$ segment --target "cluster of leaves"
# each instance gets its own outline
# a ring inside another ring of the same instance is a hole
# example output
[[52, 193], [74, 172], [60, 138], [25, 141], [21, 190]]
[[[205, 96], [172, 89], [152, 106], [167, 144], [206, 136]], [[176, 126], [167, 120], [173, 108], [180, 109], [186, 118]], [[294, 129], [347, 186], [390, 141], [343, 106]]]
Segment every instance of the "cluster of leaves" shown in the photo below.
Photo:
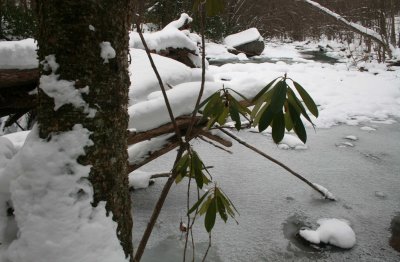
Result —
[[[240, 93], [228, 88], [222, 88], [206, 99], [198, 106], [204, 110], [198, 110], [207, 120], [207, 127], [210, 128], [217, 124], [222, 125], [226, 123], [230, 117], [235, 123], [235, 128], [239, 131], [242, 127], [241, 117], [244, 118], [254, 126], [258, 126], [260, 132], [264, 131], [268, 126], [272, 126], [272, 135], [274, 142], [279, 143], [284, 137], [285, 129], [289, 131], [293, 130], [302, 141], [306, 142], [307, 137], [305, 128], [300, 116], [302, 116], [308, 121], [313, 124], [311, 119], [307, 112], [306, 108], [316, 117], [318, 117], [318, 110], [314, 101], [302, 86], [295, 81], [285, 76], [276, 78], [258, 92], [251, 102]], [[205, 228], [209, 233], [214, 226], [217, 212], [226, 223], [229, 214], [234, 220], [236, 209], [233, 204], [220, 188], [215, 185], [212, 189], [206, 192], [193, 206], [188, 212], [190, 214], [196, 211], [196, 215], [201, 215], [205, 214]], [[211, 181], [211, 177], [197, 153], [190, 148], [176, 165], [175, 169], [179, 174], [176, 180], [177, 184], [185, 177], [195, 178], [198, 188], [203, 188], [204, 183], [208, 185]], [[247, 104], [255, 105], [251, 111], [234, 97], [230, 92], [234, 93], [243, 100]], [[293, 89], [295, 89], [300, 96], [303, 102], [300, 101]]]
[[12, 1], [0, 1], [0, 39], [13, 40], [17, 40], [26, 38], [33, 37], [36, 29], [36, 21], [32, 10], [16, 4]]
[[199, 106], [200, 108], [205, 105], [203, 112], [202, 110], [203, 117], [207, 118], [208, 122], [207, 127], [209, 128], [216, 123], [222, 125], [226, 123], [228, 115], [235, 122], [235, 126], [237, 130], [241, 130], [241, 120], [240, 115], [247, 119], [250, 112], [250, 110], [244, 106], [231, 95], [229, 91], [236, 93], [240, 97], [247, 101], [247, 98], [232, 89], [227, 89], [223, 88], [202, 102]]
[[[205, 227], [208, 233], [210, 232], [214, 226], [216, 218], [217, 211], [224, 222], [228, 220], [228, 215], [234, 218], [236, 209], [231, 201], [221, 189], [215, 185], [211, 189], [206, 192], [193, 206], [187, 213], [190, 214], [196, 211], [196, 215], [205, 215]], [[178, 175], [175, 181], [177, 183], [181, 182], [184, 177], [194, 178], [198, 188], [202, 189], [206, 185], [210, 185], [212, 177], [196, 152], [190, 147], [177, 163], [175, 167], [175, 171]]]
[[196, 211], [196, 214], [202, 215], [205, 214], [205, 218], [204, 221], [207, 232], [211, 232], [215, 224], [217, 211], [224, 222], [226, 222], [228, 218], [228, 214], [231, 218], [235, 219], [235, 213], [239, 213], [238, 212], [235, 207], [231, 201], [221, 189], [215, 185], [215, 186], [206, 192], [192, 207], [188, 212], [188, 215]]
[[204, 164], [198, 155], [197, 152], [190, 148], [189, 148], [185, 154], [181, 158], [177, 163], [175, 167], [175, 171], [179, 174], [174, 182], [178, 183], [185, 177], [195, 178], [196, 183], [198, 188], [202, 189], [204, 184], [207, 185], [211, 182], [211, 176]]
[[[208, 119], [208, 129], [217, 123], [221, 125], [225, 124], [230, 117], [235, 123], [235, 129], [240, 130], [242, 126], [241, 117], [249, 121], [253, 126], [257, 126], [260, 132], [264, 131], [268, 126], [272, 126], [272, 136], [275, 143], [279, 143], [284, 138], [285, 129], [289, 131], [293, 130], [302, 141], [306, 143], [307, 137], [305, 128], [301, 118], [302, 116], [313, 125], [312, 121], [307, 112], [306, 107], [311, 114], [318, 118], [318, 110], [316, 105], [312, 98], [298, 82], [284, 76], [275, 79], [266, 86], [255, 96], [251, 102], [241, 94], [231, 89], [222, 88], [201, 103], [200, 108], [204, 107], [202, 113], [204, 118]], [[248, 104], [255, 104], [251, 111], [232, 96], [229, 91], [234, 92]], [[293, 87], [300, 96], [303, 102], [296, 96]]]
[[278, 143], [284, 138], [285, 128], [289, 131], [293, 130], [301, 140], [305, 143], [307, 139], [306, 130], [300, 117], [301, 115], [314, 126], [302, 102], [297, 97], [291, 86], [289, 83], [291, 82], [303, 101], [308, 110], [316, 117], [318, 117], [318, 110], [315, 103], [311, 97], [300, 84], [293, 80], [289, 79], [284, 76], [273, 80], [254, 97], [253, 102], [255, 105], [252, 111], [251, 116], [252, 122], [254, 126], [258, 126], [260, 132], [264, 131], [268, 126], [272, 126], [272, 135], [274, 142]]

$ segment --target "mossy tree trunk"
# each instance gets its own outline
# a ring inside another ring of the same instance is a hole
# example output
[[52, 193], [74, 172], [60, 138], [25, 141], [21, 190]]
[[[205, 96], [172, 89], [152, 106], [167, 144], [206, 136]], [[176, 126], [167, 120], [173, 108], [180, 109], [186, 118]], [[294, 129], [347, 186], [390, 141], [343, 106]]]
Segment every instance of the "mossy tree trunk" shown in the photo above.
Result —
[[[96, 1], [80, 0], [55, 0], [51, 1], [39, 0], [36, 4], [39, 27], [37, 38], [39, 47], [39, 60], [43, 61], [47, 55], [54, 55], [59, 66], [56, 72], [62, 80], [75, 81], [75, 89], [89, 87], [89, 93], [82, 95], [86, 103], [97, 111], [94, 118], [87, 117], [82, 108], [76, 108], [69, 104], [63, 106], [55, 112], [53, 98], [46, 95], [43, 90], [39, 90], [38, 118], [40, 137], [45, 138], [53, 132], [70, 131], [75, 124], [81, 124], [92, 132], [91, 139], [95, 144], [86, 150], [86, 155], [78, 159], [81, 164], [92, 166], [89, 178], [94, 190], [92, 205], [96, 206], [100, 201], [106, 201], [106, 211], [118, 223], [117, 234], [126, 256], [133, 257], [132, 234], [131, 202], [128, 189], [127, 162], [128, 91], [130, 84], [128, 72], [128, 32], [131, 20], [132, 0], [100, 0]], [[101, 51], [100, 44], [105, 41], [110, 42], [117, 55], [106, 64], [100, 55]], [[41, 74], [50, 74], [41, 65]]]

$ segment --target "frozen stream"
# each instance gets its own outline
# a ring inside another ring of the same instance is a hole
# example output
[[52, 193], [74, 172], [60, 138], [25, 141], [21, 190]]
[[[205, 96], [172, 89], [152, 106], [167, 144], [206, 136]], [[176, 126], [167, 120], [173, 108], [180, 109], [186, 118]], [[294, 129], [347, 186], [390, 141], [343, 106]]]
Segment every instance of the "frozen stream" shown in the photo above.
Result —
[[[327, 129], [308, 130], [308, 150], [279, 150], [269, 136], [244, 132], [238, 134], [248, 142], [257, 146], [314, 182], [325, 186], [340, 199], [336, 203], [323, 200], [307, 186], [279, 167], [271, 163], [236, 143], [231, 149], [235, 153], [231, 155], [203, 143], [195, 142], [195, 146], [206, 164], [216, 166], [212, 170], [213, 177], [233, 201], [240, 213], [238, 226], [233, 220], [229, 219], [226, 225], [219, 219], [213, 231], [212, 246], [207, 261], [333, 261], [400, 261], [400, 252], [393, 249], [389, 244], [392, 232], [398, 232], [399, 225], [394, 225], [400, 210], [400, 139], [400, 123], [391, 124], [365, 123], [375, 127], [377, 131], [364, 131], [358, 126], [339, 126]], [[180, 185], [174, 185], [151, 237], [143, 261], [181, 261], [184, 241], [180, 239], [179, 223], [182, 217], [185, 222], [186, 194], [186, 185], [185, 180]], [[341, 218], [349, 220], [357, 238], [357, 245], [349, 251], [327, 247], [317, 250], [305, 244], [296, 237], [297, 230], [303, 225], [314, 226], [318, 218]], [[132, 193], [134, 209], [134, 238], [136, 247], [163, 185], [163, 179], [158, 179], [154, 185], [145, 190], [139, 190]], [[195, 232], [196, 253], [200, 258], [208, 244], [208, 236], [205, 232], [203, 217], [198, 220]], [[152, 171], [169, 170], [175, 154], [172, 153], [146, 166], [144, 170]], [[354, 147], [338, 147], [339, 143], [348, 141], [343, 138], [349, 135], [356, 135], [359, 139], [353, 142]], [[393, 237], [399, 239], [398, 235]]]

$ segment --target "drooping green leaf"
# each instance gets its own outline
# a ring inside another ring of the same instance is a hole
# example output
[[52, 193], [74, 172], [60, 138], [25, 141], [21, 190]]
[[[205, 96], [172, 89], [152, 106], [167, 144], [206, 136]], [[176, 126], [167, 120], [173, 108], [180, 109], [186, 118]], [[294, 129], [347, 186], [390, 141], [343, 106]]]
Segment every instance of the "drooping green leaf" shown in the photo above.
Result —
[[201, 189], [202, 188], [204, 183], [203, 178], [202, 168], [203, 164], [202, 162], [195, 151], [192, 152], [191, 172], [194, 175], [197, 186]]
[[295, 132], [299, 138], [303, 143], [306, 143], [307, 137], [306, 131], [302, 121], [301, 122], [300, 114], [290, 103], [288, 104], [290, 116], [292, 120], [293, 124], [293, 128]]
[[226, 223], [226, 222], [228, 218], [226, 211], [225, 205], [224, 205], [223, 201], [222, 201], [220, 196], [216, 196], [217, 202], [217, 208], [221, 218], [222, 218], [225, 223]]
[[314, 101], [311, 97], [301, 85], [295, 81], [293, 81], [293, 83], [296, 89], [300, 95], [303, 101], [311, 113], [316, 117], [318, 117], [318, 109]]
[[240, 117], [239, 112], [235, 106], [233, 105], [234, 106], [230, 106], [229, 111], [230, 111], [230, 115], [231, 119], [235, 122], [235, 128], [239, 131], [241, 128], [241, 121]]
[[197, 209], [206, 197], [208, 195], [209, 191], [207, 191], [190, 209], [188, 212], [188, 214], [190, 214], [196, 210], [197, 210]]
[[270, 124], [275, 116], [275, 114], [282, 110], [284, 103], [286, 99], [286, 93], [287, 87], [285, 82], [284, 81], [280, 81], [274, 88], [274, 93], [272, 94], [271, 101], [270, 105], [267, 108], [262, 114], [258, 124], [260, 132], [264, 131]]
[[233, 89], [229, 88], [228, 90], [229, 90], [235, 93], [240, 96], [240, 97], [244, 99], [244, 101], [248, 101], [249, 103], [249, 99], [239, 92]]
[[291, 102], [292, 106], [294, 106], [297, 111], [300, 111], [303, 116], [312, 124], [313, 124], [312, 121], [308, 115], [304, 107], [301, 102], [296, 96], [292, 89], [290, 88], [288, 88], [288, 100], [290, 104]]
[[[293, 129], [293, 125], [292, 120], [290, 116], [290, 114], [288, 110], [288, 109], [287, 110], [285, 114], [284, 113], [285, 120], [285, 124], [287, 131], [291, 131]], [[285, 102], [285, 108], [288, 108], [288, 104], [288, 102]]]
[[217, 210], [217, 206], [216, 199], [214, 198], [212, 198], [212, 200], [209, 205], [205, 216], [205, 227], [207, 231], [207, 232], [211, 232], [211, 231], [215, 224]]
[[213, 199], [211, 196], [208, 196], [207, 200], [205, 201], [199, 210], [199, 214], [200, 216], [204, 214], [208, 209], [209, 206]]
[[207, 104], [207, 102], [208, 104], [210, 100], [216, 97], [219, 97], [220, 95], [218, 90], [217, 92], [207, 98], [200, 103], [196, 111], [197, 111]]
[[285, 120], [284, 115], [282, 110], [278, 112], [274, 118], [272, 128], [272, 136], [275, 143], [279, 143], [283, 138], [285, 133]]
[[282, 77], [277, 77], [279, 78], [276, 78], [269, 83], [264, 88], [260, 90], [258, 94], [251, 100], [254, 102], [255, 102], [265, 93], [273, 86], [277, 79], [281, 78]]
[[203, 109], [203, 115], [207, 117], [211, 115], [211, 113], [215, 111], [215, 109], [213, 108], [217, 107], [220, 102], [221, 99], [219, 91], [216, 92], [216, 93], [209, 97], [208, 103], [207, 101], [204, 111]]
[[222, 125], [226, 123], [226, 120], [229, 114], [229, 107], [224, 106], [222, 113], [219, 115], [217, 121], [219, 125]]

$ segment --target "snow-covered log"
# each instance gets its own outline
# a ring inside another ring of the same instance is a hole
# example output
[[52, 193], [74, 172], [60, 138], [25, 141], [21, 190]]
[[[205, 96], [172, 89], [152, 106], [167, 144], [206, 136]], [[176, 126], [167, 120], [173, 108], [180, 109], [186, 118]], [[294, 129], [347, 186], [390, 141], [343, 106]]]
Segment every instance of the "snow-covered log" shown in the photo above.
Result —
[[304, 0], [304, 2], [317, 11], [333, 18], [342, 25], [352, 31], [360, 34], [365, 37], [374, 41], [381, 45], [387, 52], [391, 59], [396, 50], [396, 48], [387, 41], [379, 34], [373, 30], [365, 27], [356, 23], [348, 21], [343, 17], [327, 8], [322, 6], [318, 3], [314, 1], [308, 0]]

